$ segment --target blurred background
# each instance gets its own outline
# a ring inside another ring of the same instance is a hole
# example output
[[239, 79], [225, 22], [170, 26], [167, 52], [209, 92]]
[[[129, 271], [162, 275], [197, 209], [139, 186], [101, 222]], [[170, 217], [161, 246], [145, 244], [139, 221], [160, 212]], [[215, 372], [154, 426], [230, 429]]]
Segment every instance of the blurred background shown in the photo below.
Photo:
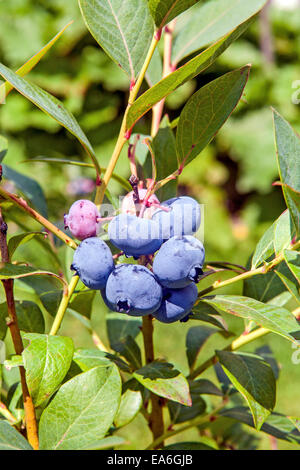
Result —
[[[270, 106], [275, 107], [300, 133], [300, 2], [296, 0], [273, 0], [263, 11], [245, 35], [228, 49], [211, 68], [198, 78], [186, 84], [167, 99], [166, 110], [171, 120], [176, 118], [188, 97], [199, 87], [223, 74], [248, 63], [252, 64], [250, 78], [241, 104], [208, 148], [185, 169], [179, 181], [179, 193], [194, 196], [205, 208], [205, 244], [208, 261], [228, 261], [245, 265], [261, 235], [286, 208], [280, 188], [271, 185], [278, 177], [272, 121]], [[128, 78], [101, 50], [83, 24], [76, 0], [9, 0], [0, 0], [0, 61], [13, 69], [17, 69], [42, 47], [70, 20], [75, 20], [54, 47], [30, 74], [30, 79], [60, 99], [76, 117], [93, 145], [102, 167], [106, 166], [112, 152], [128, 97]], [[50, 221], [62, 224], [63, 216], [72, 202], [80, 197], [91, 198], [94, 190], [93, 171], [88, 168], [32, 162], [33, 158], [42, 157], [87, 160], [78, 143], [57, 124], [16, 92], [11, 92], [5, 105], [0, 106], [0, 133], [9, 140], [9, 151], [5, 161], [14, 171], [36, 178], [44, 194]], [[267, 342], [279, 360], [281, 368], [276, 410], [294, 416], [300, 415], [299, 394], [300, 366], [292, 363], [293, 350], [287, 341], [270, 336], [250, 347], [251, 351]], [[167, 358], [183, 371], [187, 372], [187, 364], [182, 352], [185, 348], [185, 333], [189, 325], [172, 325], [170, 334], [169, 325], [156, 326], [155, 339], [159, 356]], [[127, 448], [141, 447], [148, 442], [149, 436], [142, 418], [138, 418], [119, 433], [131, 438]], [[65, 322], [61, 332], [73, 336], [76, 346], [92, 346], [90, 337], [79, 322], [70, 316]], [[42, 268], [53, 267], [53, 261], [45, 250], [42, 259], [33, 242], [19, 249], [19, 260], [27, 260]], [[101, 337], [106, 338], [104, 316], [105, 308], [96, 295], [93, 311], [92, 321]], [[27, 218], [11, 209], [11, 232], [19, 230], [14, 220], [24, 229], [33, 228]], [[251, 431], [248, 444], [243, 443], [244, 448], [256, 445], [263, 450], [275, 445], [266, 437], [257, 442], [257, 432]], [[130, 175], [126, 152], [123, 152], [115, 171], [127, 179]], [[209, 356], [214, 349], [225, 344], [224, 340], [214, 337], [205, 348], [203, 359]], [[149, 133], [151, 114], [147, 114], [138, 124], [136, 130], [143, 134]], [[232, 330], [240, 333], [243, 329], [242, 321], [226, 318]], [[112, 181], [110, 189], [113, 196], [124, 194], [124, 190], [116, 181]], [[70, 264], [71, 251], [62, 248], [66, 266]], [[278, 447], [283, 449], [294, 448], [290, 444], [278, 442]], [[177, 439], [193, 440], [193, 431]], [[230, 293], [240, 293], [243, 286], [237, 285], [234, 292], [231, 287]], [[213, 377], [213, 371], [209, 371], [205, 377]]]

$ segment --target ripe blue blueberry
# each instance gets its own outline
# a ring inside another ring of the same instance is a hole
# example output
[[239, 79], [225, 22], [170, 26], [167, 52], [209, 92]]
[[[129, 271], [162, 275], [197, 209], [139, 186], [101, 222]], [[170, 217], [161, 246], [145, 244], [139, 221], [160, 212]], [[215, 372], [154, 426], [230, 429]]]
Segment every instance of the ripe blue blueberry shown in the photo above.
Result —
[[161, 305], [159, 309], [153, 315], [158, 321], [165, 323], [172, 323], [184, 319], [191, 311], [197, 299], [198, 291], [196, 285], [193, 283], [188, 286], [182, 289], [169, 289], [167, 288], [163, 289], [163, 300]]
[[162, 300], [162, 288], [159, 284], [150, 270], [145, 267], [140, 265], [124, 264], [119, 264], [109, 276], [106, 286], [105, 294], [107, 301], [107, 305], [112, 307], [113, 311], [126, 313], [133, 316], [141, 316], [153, 313], [159, 308]]
[[159, 282], [162, 286], [175, 289], [183, 288], [194, 282], [198, 282], [199, 276], [203, 274], [202, 269], [205, 257], [205, 251], [202, 243], [194, 237], [190, 236], [185, 236], [181, 237], [173, 237], [163, 244], [154, 259], [153, 267], [153, 271]]
[[99, 231], [101, 225], [99, 212], [95, 204], [88, 200], [77, 200], [71, 207], [68, 215], [67, 213], [64, 217], [65, 228], [69, 228], [69, 229], [73, 236], [80, 240], [83, 240], [90, 237], [95, 237]]
[[71, 269], [75, 271], [85, 286], [91, 289], [103, 289], [105, 286], [109, 276], [114, 269], [114, 263], [111, 251], [104, 241], [96, 237], [92, 237], [84, 240], [75, 251], [72, 266], [71, 264]]
[[126, 214], [120, 214], [111, 221], [108, 227], [108, 235], [112, 243], [121, 250], [128, 256], [138, 257], [142, 255], [147, 255], [155, 253], [160, 248], [162, 241], [159, 236], [159, 228], [155, 221]]
[[160, 209], [155, 212], [152, 219], [158, 223], [160, 227], [160, 234], [164, 241], [174, 236], [190, 235], [196, 232], [200, 226], [201, 218], [200, 206], [196, 200], [189, 197], [183, 196], [182, 197], [178, 197], [165, 201], [160, 205], [166, 209]]

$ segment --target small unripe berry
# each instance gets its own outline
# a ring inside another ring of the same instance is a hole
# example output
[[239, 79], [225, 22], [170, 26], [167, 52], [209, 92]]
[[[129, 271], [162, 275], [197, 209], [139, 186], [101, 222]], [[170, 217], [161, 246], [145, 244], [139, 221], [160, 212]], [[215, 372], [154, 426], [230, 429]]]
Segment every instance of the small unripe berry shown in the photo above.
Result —
[[[132, 215], [136, 215], [136, 210], [140, 210], [143, 201], [147, 193], [147, 189], [142, 188], [138, 189], [139, 199], [139, 203], [135, 203], [134, 195], [133, 191], [129, 192], [124, 198], [122, 202], [121, 211], [122, 213]], [[149, 198], [146, 205], [147, 208], [144, 217], [151, 218], [157, 207], [160, 203], [157, 197], [153, 193]]]
[[73, 236], [80, 240], [83, 240], [90, 237], [95, 237], [99, 231], [101, 225], [99, 212], [95, 204], [88, 200], [77, 200], [71, 207], [68, 214], [64, 216], [65, 228], [69, 228], [69, 229]]

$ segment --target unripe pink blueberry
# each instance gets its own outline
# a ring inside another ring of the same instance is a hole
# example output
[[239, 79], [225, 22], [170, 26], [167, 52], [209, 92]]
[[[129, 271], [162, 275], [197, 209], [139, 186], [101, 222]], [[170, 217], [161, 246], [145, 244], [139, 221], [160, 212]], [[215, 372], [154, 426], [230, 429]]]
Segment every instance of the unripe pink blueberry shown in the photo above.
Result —
[[77, 200], [71, 207], [68, 214], [67, 213], [64, 217], [65, 228], [69, 228], [69, 229], [73, 236], [80, 240], [96, 236], [99, 231], [101, 225], [99, 212], [95, 204], [88, 200]]
[[[136, 215], [136, 206], [134, 200], [134, 191], [130, 191], [124, 198], [122, 202], [121, 211], [123, 213], [132, 215]], [[144, 217], [151, 218], [153, 214], [160, 202], [154, 193], [149, 198], [146, 206], [147, 208], [145, 212]], [[137, 207], [140, 209], [141, 204], [147, 193], [147, 189], [139, 188], [138, 191], [139, 195], [140, 203]]]

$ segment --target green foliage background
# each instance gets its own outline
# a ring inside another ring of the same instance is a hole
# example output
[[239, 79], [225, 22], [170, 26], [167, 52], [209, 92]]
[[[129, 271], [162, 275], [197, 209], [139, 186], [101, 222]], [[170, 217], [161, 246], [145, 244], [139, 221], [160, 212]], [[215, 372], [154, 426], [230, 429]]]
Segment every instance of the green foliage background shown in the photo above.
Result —
[[[288, 12], [273, 9], [271, 13], [275, 59], [274, 66], [267, 64], [260, 47], [260, 24], [257, 20], [244, 36], [230, 47], [205, 74], [180, 88], [167, 101], [167, 109], [170, 119], [176, 116], [186, 100], [197, 87], [247, 62], [252, 62], [252, 68], [244, 99], [247, 104], [241, 104], [209, 147], [185, 169], [179, 180], [179, 191], [197, 198], [205, 207], [205, 243], [208, 260], [227, 260], [244, 265], [263, 233], [285, 209], [281, 188], [272, 185], [278, 178], [270, 105], [275, 107], [300, 132], [300, 105], [292, 104], [293, 82], [300, 79], [300, 11]], [[113, 149], [115, 137], [119, 129], [128, 93], [128, 80], [121, 70], [100, 50], [83, 23], [76, 0], [11, 0], [7, 2], [1, 0], [0, 5], [0, 61], [15, 70], [44, 45], [72, 18], [74, 23], [30, 75], [30, 79], [62, 100], [78, 120], [96, 150], [101, 166], [105, 167]], [[62, 222], [64, 213], [78, 196], [71, 194], [70, 183], [82, 177], [93, 177], [93, 169], [29, 162], [35, 157], [86, 159], [77, 141], [66, 134], [62, 128], [14, 91], [4, 105], [0, 106], [0, 131], [9, 139], [9, 151], [6, 161], [13, 169], [36, 179], [43, 189], [47, 199], [50, 220]], [[300, 412], [297, 387], [300, 379], [300, 366], [292, 363], [293, 350], [290, 344], [273, 335], [255, 343], [255, 348], [268, 342], [282, 366], [276, 409], [297, 416]], [[187, 364], [182, 352], [185, 347], [185, 334], [190, 325], [176, 324], [171, 327], [171, 335], [168, 325], [156, 324], [155, 339], [159, 356], [171, 358], [176, 367], [187, 373]], [[19, 249], [19, 260], [29, 260], [43, 269], [51, 268], [52, 261], [36, 240]], [[117, 434], [130, 438], [132, 448], [142, 448], [149, 441], [148, 430], [140, 416]], [[74, 337], [75, 347], [92, 346], [90, 336], [79, 321], [68, 314], [60, 334]], [[96, 330], [103, 336], [105, 308], [98, 294], [94, 301], [92, 320]], [[128, 179], [130, 169], [124, 152], [117, 166], [116, 172]], [[224, 345], [224, 339], [214, 337], [209, 340], [204, 354], [209, 357], [213, 350]], [[38, 228], [19, 212], [11, 210], [12, 217], [31, 229]], [[241, 333], [243, 329], [242, 321], [228, 318], [229, 325], [234, 332]], [[140, 121], [136, 130], [145, 134], [149, 126], [149, 115]], [[113, 180], [109, 186], [114, 196], [122, 195], [125, 191]], [[259, 442], [259, 448], [268, 449], [271, 443], [267, 437]], [[193, 440], [194, 430], [179, 437], [180, 441]], [[24, 299], [24, 285], [16, 281], [17, 291]], [[242, 285], [230, 289], [230, 293], [240, 294]], [[279, 440], [279, 448], [293, 448], [293, 446]], [[10, 232], [19, 230], [11, 221]], [[211, 377], [214, 371], [208, 371], [204, 377]], [[13, 384], [14, 371], [8, 376]], [[70, 259], [63, 259], [66, 266], [70, 264]], [[30, 288], [25, 293], [30, 301]], [[203, 281], [203, 289], [209, 282]]]

